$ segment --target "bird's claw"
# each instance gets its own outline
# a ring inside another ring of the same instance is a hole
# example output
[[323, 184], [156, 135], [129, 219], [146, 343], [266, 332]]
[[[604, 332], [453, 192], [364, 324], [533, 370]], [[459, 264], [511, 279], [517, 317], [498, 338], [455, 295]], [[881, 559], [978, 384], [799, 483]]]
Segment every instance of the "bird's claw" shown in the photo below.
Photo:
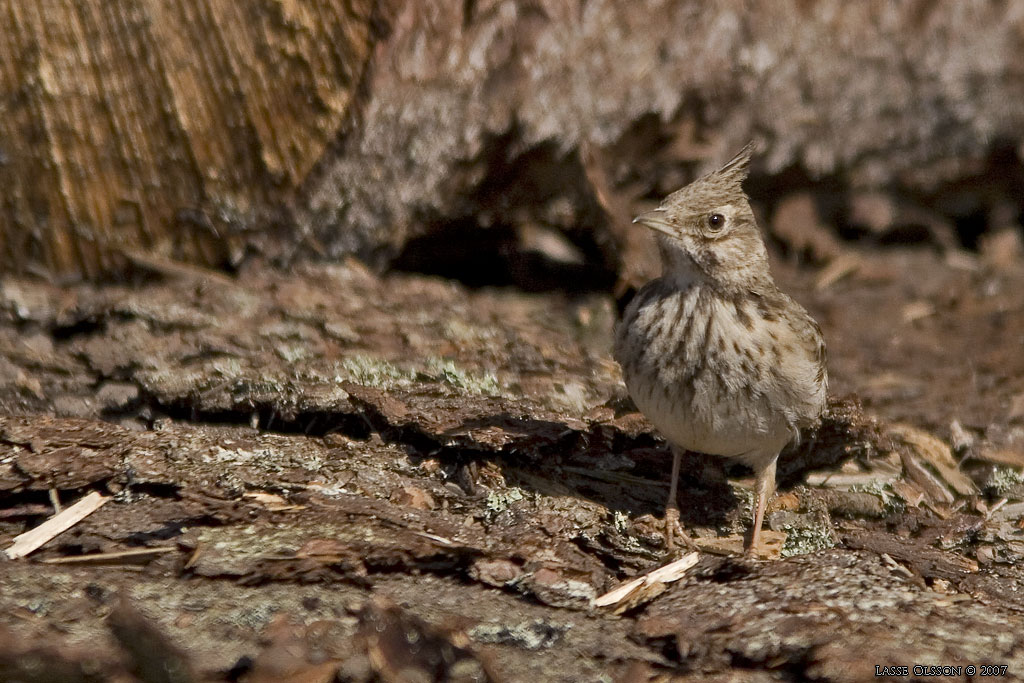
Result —
[[697, 551], [697, 547], [680, 523], [679, 510], [674, 507], [669, 507], [665, 513], [665, 538], [666, 548], [669, 554], [674, 554], [676, 551], [676, 540], [680, 541], [686, 550], [691, 551]]

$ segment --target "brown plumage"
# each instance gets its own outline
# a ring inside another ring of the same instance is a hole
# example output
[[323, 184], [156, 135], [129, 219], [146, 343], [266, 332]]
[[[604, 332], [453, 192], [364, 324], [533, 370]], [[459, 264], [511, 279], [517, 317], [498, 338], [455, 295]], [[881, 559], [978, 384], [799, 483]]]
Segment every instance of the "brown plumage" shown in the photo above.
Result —
[[751, 151], [750, 144], [722, 168], [704, 176], [667, 197], [660, 207], [634, 220], [657, 231], [663, 259], [663, 275], [642, 288], [626, 310], [616, 333], [615, 357], [622, 366], [626, 385], [636, 404], [674, 447], [672, 480], [666, 514], [668, 543], [678, 522], [676, 489], [681, 449], [734, 458], [754, 468], [757, 479], [754, 525], [748, 550], [757, 548], [766, 502], [774, 491], [777, 454], [806, 427], [818, 420], [825, 406], [827, 383], [825, 348], [819, 327], [801, 306], [777, 288], [770, 274], [765, 246], [741, 183], [746, 178]]

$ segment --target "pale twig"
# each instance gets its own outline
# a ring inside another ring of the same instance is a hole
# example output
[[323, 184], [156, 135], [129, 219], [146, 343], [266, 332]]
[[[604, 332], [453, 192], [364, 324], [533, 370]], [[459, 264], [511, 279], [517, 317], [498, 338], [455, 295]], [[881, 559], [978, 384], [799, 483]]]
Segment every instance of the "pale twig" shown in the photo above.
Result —
[[8, 558], [17, 559], [26, 556], [41, 547], [54, 538], [75, 525], [110, 500], [110, 496], [104, 496], [97, 492], [92, 492], [36, 527], [16, 537], [13, 543], [5, 552]]
[[40, 562], [48, 564], [70, 564], [101, 565], [135, 563], [147, 561], [163, 554], [178, 551], [173, 547], [151, 547], [112, 552], [87, 554], [45, 559]]
[[657, 569], [645, 575], [632, 580], [597, 598], [593, 602], [594, 606], [603, 607], [618, 604], [652, 586], [659, 585], [665, 585], [677, 581], [684, 576], [686, 572], [696, 564], [700, 555], [696, 552], [691, 552], [680, 559]]

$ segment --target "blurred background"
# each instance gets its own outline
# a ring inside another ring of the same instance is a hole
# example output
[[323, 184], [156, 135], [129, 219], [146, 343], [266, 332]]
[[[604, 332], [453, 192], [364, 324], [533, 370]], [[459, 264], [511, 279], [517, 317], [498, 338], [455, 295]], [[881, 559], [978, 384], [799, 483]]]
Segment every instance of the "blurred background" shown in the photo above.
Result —
[[627, 219], [645, 202], [656, 201], [753, 140], [760, 149], [748, 188], [779, 251], [799, 262], [822, 265], [846, 245], [926, 245], [939, 250], [1019, 251], [1024, 175], [1020, 161], [1024, 115], [1024, 8], [1018, 3], [836, 2], [543, 1], [254, 0], [250, 2], [125, 0], [110, 2], [3, 1], [0, 155], [0, 261], [6, 272], [35, 273], [60, 282], [119, 276], [165, 259], [232, 271], [257, 256], [285, 265], [297, 259], [335, 259], [351, 254], [374, 266], [442, 274], [475, 285], [514, 285], [531, 290], [623, 288], [657, 270], [646, 236], [634, 234]]

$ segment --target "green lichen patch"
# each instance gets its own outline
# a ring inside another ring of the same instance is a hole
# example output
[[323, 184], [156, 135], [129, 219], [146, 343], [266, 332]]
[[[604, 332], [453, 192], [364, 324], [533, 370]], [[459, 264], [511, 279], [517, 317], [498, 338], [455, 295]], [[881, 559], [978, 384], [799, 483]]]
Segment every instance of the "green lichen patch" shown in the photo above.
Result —
[[868, 484], [860, 484], [851, 486], [849, 491], [867, 493], [880, 499], [884, 507], [887, 514], [899, 514], [905, 512], [906, 508], [906, 501], [894, 492], [890, 484], [880, 481], [876, 481]]
[[506, 510], [515, 502], [525, 499], [525, 494], [522, 489], [516, 487], [512, 487], [507, 489], [491, 491], [488, 495], [487, 500], [487, 510], [493, 514], [497, 514]]
[[480, 395], [499, 395], [501, 387], [495, 374], [488, 372], [473, 372], [460, 367], [450, 360], [438, 358], [427, 359], [425, 375], [435, 381], [439, 381], [471, 394]]
[[340, 370], [344, 375], [338, 379], [347, 379], [360, 385], [383, 389], [388, 389], [397, 386], [406, 386], [413, 380], [413, 374], [383, 359], [362, 355], [354, 355], [343, 358], [340, 363]]
[[998, 465], [993, 467], [985, 483], [985, 488], [991, 489], [997, 495], [1017, 498], [1024, 497], [1024, 473], [1017, 469], [1008, 466]]
[[781, 557], [787, 557], [807, 554], [835, 547], [835, 540], [829, 518], [816, 514], [801, 514], [786, 512], [773, 516], [772, 527], [786, 534], [786, 539], [781, 552]]

